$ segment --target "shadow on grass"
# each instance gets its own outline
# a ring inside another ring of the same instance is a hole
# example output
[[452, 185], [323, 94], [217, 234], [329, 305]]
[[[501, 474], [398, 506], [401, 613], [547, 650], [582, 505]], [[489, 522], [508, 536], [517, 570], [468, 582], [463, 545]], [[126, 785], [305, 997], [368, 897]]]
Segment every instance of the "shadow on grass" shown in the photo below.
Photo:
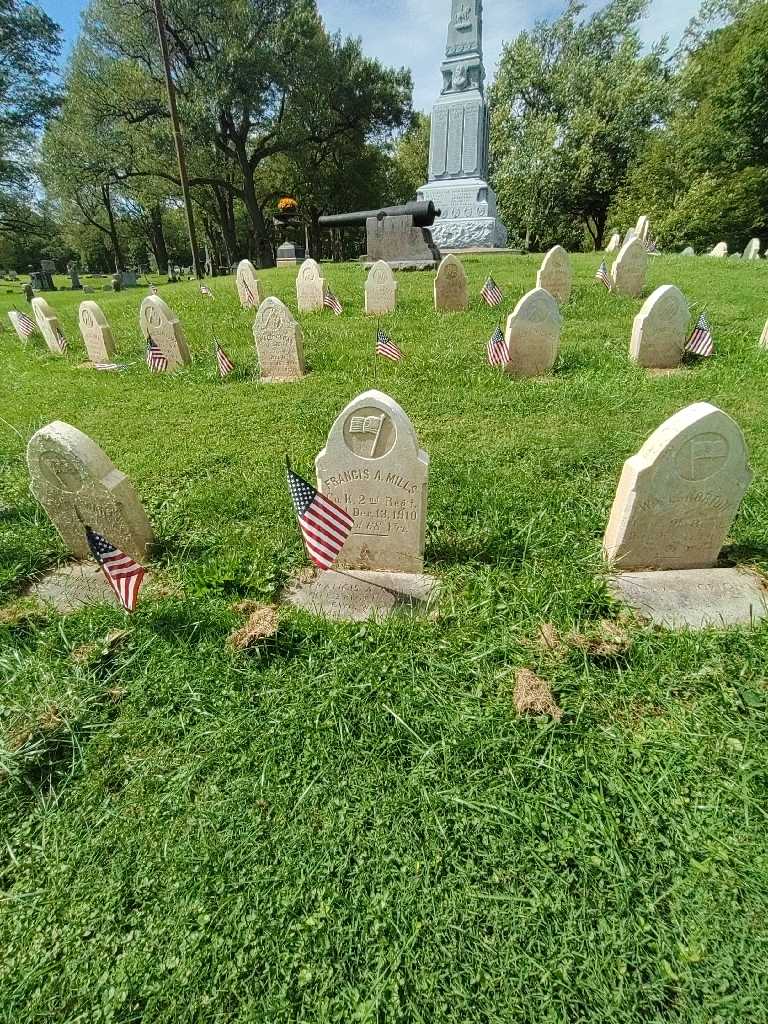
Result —
[[758, 543], [754, 544], [731, 544], [722, 549], [718, 562], [718, 567], [735, 567], [739, 565], [754, 563], [763, 563], [768, 569], [768, 545]]
[[447, 564], [503, 566], [509, 569], [522, 566], [525, 550], [524, 546], [520, 541], [495, 532], [470, 534], [439, 527], [428, 531], [425, 555], [428, 562], [434, 565]]

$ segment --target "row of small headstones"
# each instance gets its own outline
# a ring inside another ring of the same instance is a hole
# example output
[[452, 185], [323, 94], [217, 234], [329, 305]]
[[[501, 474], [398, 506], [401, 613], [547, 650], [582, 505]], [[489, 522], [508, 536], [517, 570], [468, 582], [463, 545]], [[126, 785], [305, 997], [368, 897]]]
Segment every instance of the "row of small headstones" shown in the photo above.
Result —
[[[609, 254], [619, 250], [630, 241], [635, 238], [639, 238], [651, 252], [656, 252], [656, 246], [652, 242], [649, 217], [643, 215], [639, 219], [635, 228], [629, 229], [623, 239], [620, 233], [613, 233], [605, 250]], [[757, 238], [752, 238], [745, 248], [743, 254], [735, 253], [731, 255], [731, 259], [743, 259], [752, 261], [761, 259], [761, 240]], [[718, 258], [728, 257], [728, 242], [722, 241], [714, 246], [708, 255]], [[693, 247], [688, 246], [679, 254], [683, 256], [692, 256], [696, 255]]]

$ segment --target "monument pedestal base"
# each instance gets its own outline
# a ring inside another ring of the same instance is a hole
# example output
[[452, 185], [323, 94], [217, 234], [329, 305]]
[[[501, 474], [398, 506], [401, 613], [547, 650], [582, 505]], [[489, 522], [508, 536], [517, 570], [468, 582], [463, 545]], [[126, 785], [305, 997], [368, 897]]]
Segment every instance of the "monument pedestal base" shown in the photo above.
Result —
[[283, 602], [330, 619], [346, 621], [362, 621], [372, 618], [384, 618], [396, 612], [417, 613], [428, 613], [436, 597], [438, 589], [437, 581], [429, 575], [392, 572], [349, 570], [329, 570], [317, 574], [307, 582], [299, 581], [285, 592]]
[[502, 248], [506, 246], [508, 232], [497, 216], [496, 195], [485, 180], [477, 178], [429, 182], [418, 191], [417, 198], [424, 201], [433, 201], [436, 207], [442, 211], [431, 229], [433, 239], [441, 251], [457, 251], [474, 248]]
[[304, 262], [305, 258], [305, 250], [291, 241], [285, 241], [278, 247], [276, 255], [276, 264], [278, 268], [288, 266], [297, 266]]
[[762, 579], [750, 571], [737, 568], [653, 571], [621, 573], [611, 578], [607, 587], [614, 597], [630, 606], [655, 625], [671, 628], [701, 629], [753, 624], [768, 617], [768, 609], [766, 585]]
[[50, 571], [35, 580], [26, 592], [25, 596], [37, 598], [41, 602], [52, 604], [60, 614], [66, 614], [97, 603], [104, 602], [119, 606], [115, 593], [107, 581], [102, 571], [94, 561], [83, 561], [70, 563]]

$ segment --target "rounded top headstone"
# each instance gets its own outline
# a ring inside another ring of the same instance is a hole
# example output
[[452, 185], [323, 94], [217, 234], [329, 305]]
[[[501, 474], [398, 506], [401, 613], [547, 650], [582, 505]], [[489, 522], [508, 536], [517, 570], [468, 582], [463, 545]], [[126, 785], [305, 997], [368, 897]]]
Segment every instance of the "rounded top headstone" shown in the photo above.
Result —
[[95, 301], [90, 300], [86, 300], [80, 303], [79, 310], [79, 318], [81, 323], [91, 327], [94, 323], [100, 326], [108, 326], [108, 321], [102, 309]]

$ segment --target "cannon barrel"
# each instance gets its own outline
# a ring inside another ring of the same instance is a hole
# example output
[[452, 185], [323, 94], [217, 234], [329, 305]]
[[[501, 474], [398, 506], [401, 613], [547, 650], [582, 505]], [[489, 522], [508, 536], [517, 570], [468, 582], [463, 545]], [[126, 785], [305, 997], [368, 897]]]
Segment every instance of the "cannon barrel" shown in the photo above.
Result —
[[418, 227], [430, 227], [434, 222], [435, 218], [440, 216], [441, 210], [436, 210], [433, 201], [413, 201], [401, 206], [341, 214], [321, 216], [318, 221], [319, 225], [328, 228], [339, 227], [364, 226], [369, 218], [381, 219], [391, 216], [409, 216], [413, 218], [413, 226]]

